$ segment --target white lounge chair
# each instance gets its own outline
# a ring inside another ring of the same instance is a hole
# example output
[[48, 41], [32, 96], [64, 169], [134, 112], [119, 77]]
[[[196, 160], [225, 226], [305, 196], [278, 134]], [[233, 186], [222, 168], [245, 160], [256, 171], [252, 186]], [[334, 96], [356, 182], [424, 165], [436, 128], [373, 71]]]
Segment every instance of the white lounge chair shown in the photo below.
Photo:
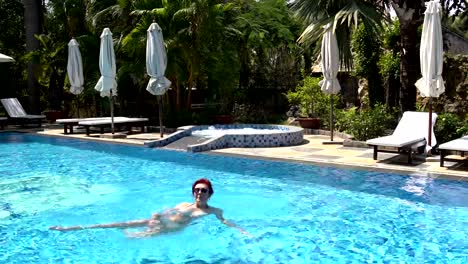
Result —
[[10, 119], [12, 119], [18, 121], [23, 125], [27, 123], [38, 123], [39, 126], [41, 126], [42, 121], [47, 117], [43, 115], [33, 115], [27, 114], [21, 104], [17, 99], [18, 98], [5, 98], [0, 100], [7, 113]]
[[[411, 164], [412, 160], [412, 152], [422, 146], [426, 146], [427, 142], [429, 122], [429, 113], [425, 112], [416, 112], [406, 111], [403, 115], [392, 135], [367, 140], [366, 143], [374, 148], [373, 159], [377, 161], [377, 156], [378, 152], [401, 153], [406, 152], [408, 156], [408, 163]], [[437, 118], [437, 114], [432, 112], [432, 126], [431, 147], [436, 145], [436, 140], [433, 129]], [[384, 149], [379, 149], [379, 147], [384, 147]], [[390, 150], [395, 149], [397, 150]]]
[[444, 167], [444, 161], [448, 159], [444, 158], [448, 155], [449, 151], [456, 151], [460, 152], [461, 156], [464, 157], [464, 153], [468, 151], [468, 134], [467, 136], [444, 143], [439, 146], [440, 154], [440, 167]]
[[[143, 133], [145, 129], [145, 126], [149, 120], [148, 118], [138, 118], [118, 117], [114, 117], [114, 125], [117, 127], [126, 126], [131, 128], [132, 127], [141, 127], [141, 132]], [[111, 126], [111, 120], [110, 118], [108, 119], [99, 120], [83, 121], [79, 122], [78, 125], [83, 126], [84, 126], [86, 130], [86, 134], [89, 135], [90, 133], [90, 128], [93, 127], [99, 127], [100, 129], [101, 134], [104, 133], [104, 128], [107, 127]]]

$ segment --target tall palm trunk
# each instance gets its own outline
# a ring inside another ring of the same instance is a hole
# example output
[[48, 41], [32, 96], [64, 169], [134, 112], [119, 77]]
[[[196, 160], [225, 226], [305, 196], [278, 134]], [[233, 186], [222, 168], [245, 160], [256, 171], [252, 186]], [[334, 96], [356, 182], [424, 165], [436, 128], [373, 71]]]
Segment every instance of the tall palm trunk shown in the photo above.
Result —
[[174, 81], [172, 81], [173, 86], [175, 89], [176, 94], [175, 103], [176, 111], [180, 111], [181, 110], [182, 94], [181, 87], [177, 79]]
[[401, 83], [400, 96], [400, 107], [402, 112], [415, 109], [416, 103], [416, 89], [415, 84], [420, 75], [419, 46], [418, 27], [423, 23], [424, 1], [416, 0], [393, 0], [392, 5], [400, 22], [401, 46], [400, 79]]
[[[26, 51], [29, 52], [39, 49], [39, 41], [35, 37], [35, 35], [39, 35], [41, 33], [42, 25], [42, 0], [23, 0], [24, 10], [24, 18], [26, 34]], [[40, 98], [39, 85], [34, 75], [35, 69], [38, 65], [37, 62], [31, 61], [28, 64], [28, 84], [29, 102], [30, 112], [37, 114], [40, 112]]]

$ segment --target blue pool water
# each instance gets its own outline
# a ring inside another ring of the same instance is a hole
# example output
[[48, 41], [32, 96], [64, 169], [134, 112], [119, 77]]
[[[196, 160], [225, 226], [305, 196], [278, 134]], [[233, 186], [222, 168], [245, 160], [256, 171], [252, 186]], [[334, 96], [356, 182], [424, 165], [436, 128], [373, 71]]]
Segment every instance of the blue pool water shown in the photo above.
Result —
[[[0, 132], [0, 263], [364, 263], [468, 263], [468, 183], [374, 172], [217, 156], [206, 154], [191, 154], [135, 147]], [[48, 231], [50, 225], [81, 225], [147, 218], [153, 213], [191, 199], [191, 182], [200, 177], [209, 177], [214, 185], [215, 193], [210, 201], [211, 205], [223, 208], [226, 217], [249, 231], [255, 238], [246, 237], [234, 229], [224, 226], [213, 216], [199, 219], [182, 231], [146, 239], [128, 239], [119, 229], [87, 230], [67, 232]]]

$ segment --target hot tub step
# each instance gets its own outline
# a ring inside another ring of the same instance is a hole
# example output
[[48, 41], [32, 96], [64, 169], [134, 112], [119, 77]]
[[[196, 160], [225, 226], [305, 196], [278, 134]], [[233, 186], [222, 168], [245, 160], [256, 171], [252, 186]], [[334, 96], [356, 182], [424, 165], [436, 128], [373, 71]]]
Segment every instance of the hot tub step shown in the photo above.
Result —
[[202, 143], [210, 139], [208, 138], [196, 136], [186, 136], [167, 145], [162, 148], [169, 149], [185, 151], [187, 150], [187, 146], [191, 145], [198, 144]]

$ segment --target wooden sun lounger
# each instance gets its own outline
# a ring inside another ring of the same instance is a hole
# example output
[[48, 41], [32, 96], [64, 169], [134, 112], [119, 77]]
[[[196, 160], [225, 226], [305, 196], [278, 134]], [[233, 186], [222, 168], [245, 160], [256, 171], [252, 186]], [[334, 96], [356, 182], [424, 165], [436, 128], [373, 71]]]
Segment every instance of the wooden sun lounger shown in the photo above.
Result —
[[[399, 153], [401, 154], [406, 153], [408, 157], [407, 163], [412, 164], [412, 153], [414, 148], [425, 145], [426, 143], [425, 138], [401, 138], [396, 136], [390, 135], [392, 136], [387, 136], [372, 140], [369, 140], [366, 142], [368, 145], [373, 147], [373, 159], [377, 161], [378, 152], [389, 153]], [[381, 149], [378, 147], [391, 147], [397, 150]]]
[[42, 124], [42, 121], [47, 117], [43, 115], [35, 115], [27, 114], [26, 112], [17, 98], [5, 98], [0, 100], [10, 119], [16, 121], [21, 125], [23, 126], [26, 124], [36, 123], [40, 128]]
[[[128, 127], [129, 132], [130, 131], [132, 127], [141, 127], [141, 132], [144, 133], [145, 131], [145, 126], [149, 120], [148, 118], [135, 118], [119, 117], [115, 117], [114, 120], [114, 126], [118, 128], [124, 126]], [[93, 127], [99, 127], [100, 129], [100, 133], [103, 134], [104, 132], [104, 128], [106, 127], [110, 127], [111, 125], [111, 119], [107, 119], [105, 120], [83, 121], [78, 123], [78, 125], [83, 126], [85, 127], [86, 131], [86, 135], [90, 136], [90, 128]]]
[[9, 118], [4, 117], [0, 117], [0, 129], [1, 129], [3, 130], [8, 119]]
[[[62, 119], [58, 119], [57, 118], [56, 123], [63, 124], [64, 128], [64, 134], [69, 134], [67, 133], [73, 134], [73, 126], [77, 126], [79, 122], [89, 121], [108, 120], [106, 119], [111, 120], [111, 117], [95, 117], [91, 118], [76, 118]], [[114, 117], [117, 118], [122, 118], [120, 117]]]
[[[366, 143], [374, 148], [373, 159], [377, 160], [378, 152], [397, 153], [406, 153], [408, 156], [408, 164], [412, 164], [412, 152], [418, 148], [427, 145], [428, 130], [429, 124], [428, 125], [429, 113], [423, 112], [416, 112], [406, 111], [403, 115], [392, 135], [367, 140]], [[436, 139], [433, 132], [434, 125], [438, 114], [434, 113], [432, 115], [432, 131], [431, 144], [433, 147], [436, 143]], [[397, 149], [393, 151], [387, 148]], [[379, 149], [379, 147], [384, 147], [383, 149]]]
[[447, 159], [446, 156], [448, 155], [449, 151], [456, 151], [461, 152], [461, 156], [464, 157], [465, 152], [468, 152], [468, 136], [464, 136], [464, 137], [444, 143], [439, 146], [440, 154], [440, 167], [444, 167], [444, 161], [447, 160], [453, 160], [451, 159]]

